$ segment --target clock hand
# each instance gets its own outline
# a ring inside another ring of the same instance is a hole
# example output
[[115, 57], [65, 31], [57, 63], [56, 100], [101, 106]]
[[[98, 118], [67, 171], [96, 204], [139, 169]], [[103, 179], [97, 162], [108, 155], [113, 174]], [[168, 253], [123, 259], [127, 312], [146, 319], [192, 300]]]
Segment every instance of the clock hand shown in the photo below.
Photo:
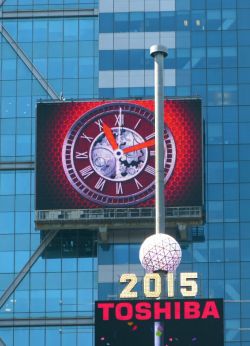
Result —
[[109, 128], [104, 122], [103, 125], [103, 131], [105, 135], [113, 150], [115, 150], [119, 149], [119, 147], [117, 143], [113, 133], [111, 129], [112, 128]]
[[155, 143], [155, 139], [151, 139], [151, 140], [146, 141], [133, 146], [129, 147], [123, 149], [123, 153], [125, 154], [135, 151], [148, 147], [153, 146]]
[[120, 147], [121, 143], [121, 131], [122, 115], [122, 110], [120, 106], [119, 116], [118, 127], [118, 144]]

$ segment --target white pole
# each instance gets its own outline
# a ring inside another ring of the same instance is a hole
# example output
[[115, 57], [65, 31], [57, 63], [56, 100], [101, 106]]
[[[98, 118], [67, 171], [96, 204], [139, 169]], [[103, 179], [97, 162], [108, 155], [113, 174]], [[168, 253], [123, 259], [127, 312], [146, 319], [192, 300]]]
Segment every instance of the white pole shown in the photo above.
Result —
[[154, 56], [154, 72], [155, 94], [155, 172], [156, 176], [155, 183], [155, 233], [165, 233], [165, 207], [164, 184], [164, 79], [164, 59], [167, 55], [167, 50], [164, 46], [160, 45], [154, 45], [150, 47], [150, 53], [153, 58]]
[[[154, 60], [154, 77], [155, 99], [155, 176], [155, 234], [165, 233], [165, 206], [164, 183], [164, 59], [167, 55], [167, 48], [161, 45], [154, 45], [150, 47], [150, 53]], [[154, 326], [154, 346], [164, 346], [164, 324], [160, 321], [155, 321]], [[161, 274], [161, 279], [165, 279]]]

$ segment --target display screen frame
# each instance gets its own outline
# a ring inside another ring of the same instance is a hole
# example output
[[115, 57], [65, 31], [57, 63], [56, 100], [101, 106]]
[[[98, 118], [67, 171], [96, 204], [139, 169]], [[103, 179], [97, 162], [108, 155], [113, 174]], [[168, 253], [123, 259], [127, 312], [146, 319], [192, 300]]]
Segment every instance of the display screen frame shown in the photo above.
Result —
[[[109, 345], [116, 346], [134, 345], [141, 344], [145, 346], [152, 346], [155, 332], [163, 338], [165, 345], [172, 346], [176, 345], [183, 346], [209, 346], [212, 344], [218, 346], [224, 346], [224, 332], [223, 299], [178, 299], [162, 300], [143, 300], [97, 301], [95, 304], [95, 346], [105, 346]], [[157, 321], [160, 321], [160, 327], [157, 333], [155, 329], [153, 314], [158, 315]], [[125, 308], [126, 305], [133, 307], [133, 315], [131, 319], [130, 309]], [[167, 307], [165, 315], [163, 307]], [[146, 310], [145, 305], [151, 306]], [[161, 310], [155, 306], [161, 307]]]
[[[154, 100], [106, 100], [104, 101], [83, 101], [61, 102], [42, 102], [37, 104], [37, 120], [36, 129], [37, 133], [36, 152], [36, 210], [63, 210], [88, 209], [116, 207], [120, 208], [135, 207], [143, 208], [154, 207], [153, 187], [149, 193], [145, 191], [145, 197], [138, 199], [133, 197], [133, 190], [130, 198], [121, 199], [116, 203], [112, 203], [107, 199], [107, 203], [92, 199], [79, 193], [68, 179], [63, 166], [62, 150], [66, 137], [79, 119], [84, 120], [84, 116], [104, 106], [111, 104], [119, 105], [130, 104], [147, 110], [153, 114], [154, 110]], [[201, 99], [197, 98], [181, 99], [165, 99], [164, 104], [164, 113], [166, 126], [172, 133], [176, 148], [176, 159], [173, 170], [168, 179], [165, 191], [167, 207], [204, 207], [204, 180], [203, 157], [203, 124]], [[138, 188], [146, 183], [137, 177], [132, 179]], [[86, 181], [95, 178], [94, 187], [98, 182], [98, 177], [93, 174], [91, 178], [87, 176]], [[107, 185], [107, 190], [111, 189]]]

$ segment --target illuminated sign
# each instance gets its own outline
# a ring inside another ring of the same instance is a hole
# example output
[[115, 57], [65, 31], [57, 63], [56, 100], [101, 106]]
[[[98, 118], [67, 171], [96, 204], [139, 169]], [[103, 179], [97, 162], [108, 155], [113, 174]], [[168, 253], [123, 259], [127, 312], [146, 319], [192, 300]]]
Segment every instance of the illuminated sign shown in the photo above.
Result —
[[215, 300], [200, 301], [155, 301], [123, 302], [98, 302], [96, 307], [100, 312], [101, 318], [104, 322], [112, 319], [124, 321], [133, 320], [169, 320], [173, 319], [177, 320], [184, 319], [206, 319], [210, 317], [214, 319], [220, 319], [221, 317]]
[[[174, 297], [175, 294], [174, 289], [174, 274], [170, 273], [166, 274], [165, 278], [167, 285], [167, 292], [162, 292], [162, 287], [164, 287], [163, 278], [157, 273], [149, 273], [144, 276], [142, 287], [145, 297], [150, 298], [159, 298], [163, 294], [168, 296], [166, 297]], [[194, 272], [187, 273], [180, 273], [180, 292], [183, 297], [195, 297], [198, 293], [198, 284], [197, 286], [198, 273]], [[138, 281], [136, 274], [130, 273], [126, 273], [121, 275], [119, 283], [126, 283], [126, 285], [120, 294], [120, 298], [138, 298], [138, 293], [136, 290], [136, 285]]]
[[96, 332], [96, 346], [113, 345], [137, 345], [152, 346], [154, 343], [154, 321], [161, 321], [163, 328], [162, 332], [164, 336], [164, 345], [176, 345], [185, 346], [190, 345], [209, 346], [214, 345], [219, 346], [223, 346], [223, 299], [202, 299], [172, 300], [147, 300], [113, 301], [97, 301], [95, 306]]
[[[154, 100], [132, 100], [128, 101], [110, 101], [43, 103], [37, 104], [37, 142], [36, 175], [36, 210], [96, 208], [107, 207], [126, 207], [130, 206], [145, 207], [154, 207], [155, 176], [154, 167], [155, 152], [154, 147]], [[165, 160], [165, 189], [168, 207], [187, 206], [202, 206], [203, 202], [202, 174], [202, 131], [201, 104], [200, 100], [187, 99], [185, 100], [166, 100], [164, 108], [165, 125], [164, 132]]]

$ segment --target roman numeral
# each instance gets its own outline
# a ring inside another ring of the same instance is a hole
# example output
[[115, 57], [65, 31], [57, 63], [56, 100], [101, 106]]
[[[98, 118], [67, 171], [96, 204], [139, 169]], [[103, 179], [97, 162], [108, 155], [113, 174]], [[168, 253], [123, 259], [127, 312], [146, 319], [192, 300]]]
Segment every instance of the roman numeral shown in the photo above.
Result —
[[100, 119], [96, 121], [95, 120], [95, 124], [99, 127], [99, 131], [101, 132], [103, 128], [103, 123], [102, 119]]
[[96, 189], [102, 191], [106, 182], [106, 180], [101, 177], [100, 177], [95, 186]]
[[116, 126], [120, 126], [118, 127], [124, 126], [124, 113], [123, 115], [122, 110], [120, 107], [120, 110], [119, 115], [115, 115], [116, 120], [115, 125]]
[[120, 183], [116, 183], [116, 194], [118, 195], [119, 194], [123, 194], [122, 184], [119, 182]]
[[86, 167], [81, 170], [80, 173], [83, 177], [85, 179], [89, 177], [93, 172], [94, 174], [94, 172], [91, 166], [90, 165]]
[[77, 159], [87, 159], [88, 157], [88, 153], [86, 152], [82, 152], [82, 153], [80, 152], [76, 152], [75, 157]]
[[147, 165], [145, 169], [145, 171], [152, 175], [155, 175], [155, 168], [149, 165]]
[[136, 129], [140, 123], [141, 121], [141, 120], [140, 118], [134, 127], [134, 129]]
[[155, 133], [153, 133], [145, 137], [146, 140], [148, 140], [155, 137]]
[[93, 137], [90, 137], [83, 133], [81, 136], [81, 138], [88, 140], [90, 143], [93, 139]]
[[142, 188], [143, 186], [135, 177], [134, 180], [138, 190]]

